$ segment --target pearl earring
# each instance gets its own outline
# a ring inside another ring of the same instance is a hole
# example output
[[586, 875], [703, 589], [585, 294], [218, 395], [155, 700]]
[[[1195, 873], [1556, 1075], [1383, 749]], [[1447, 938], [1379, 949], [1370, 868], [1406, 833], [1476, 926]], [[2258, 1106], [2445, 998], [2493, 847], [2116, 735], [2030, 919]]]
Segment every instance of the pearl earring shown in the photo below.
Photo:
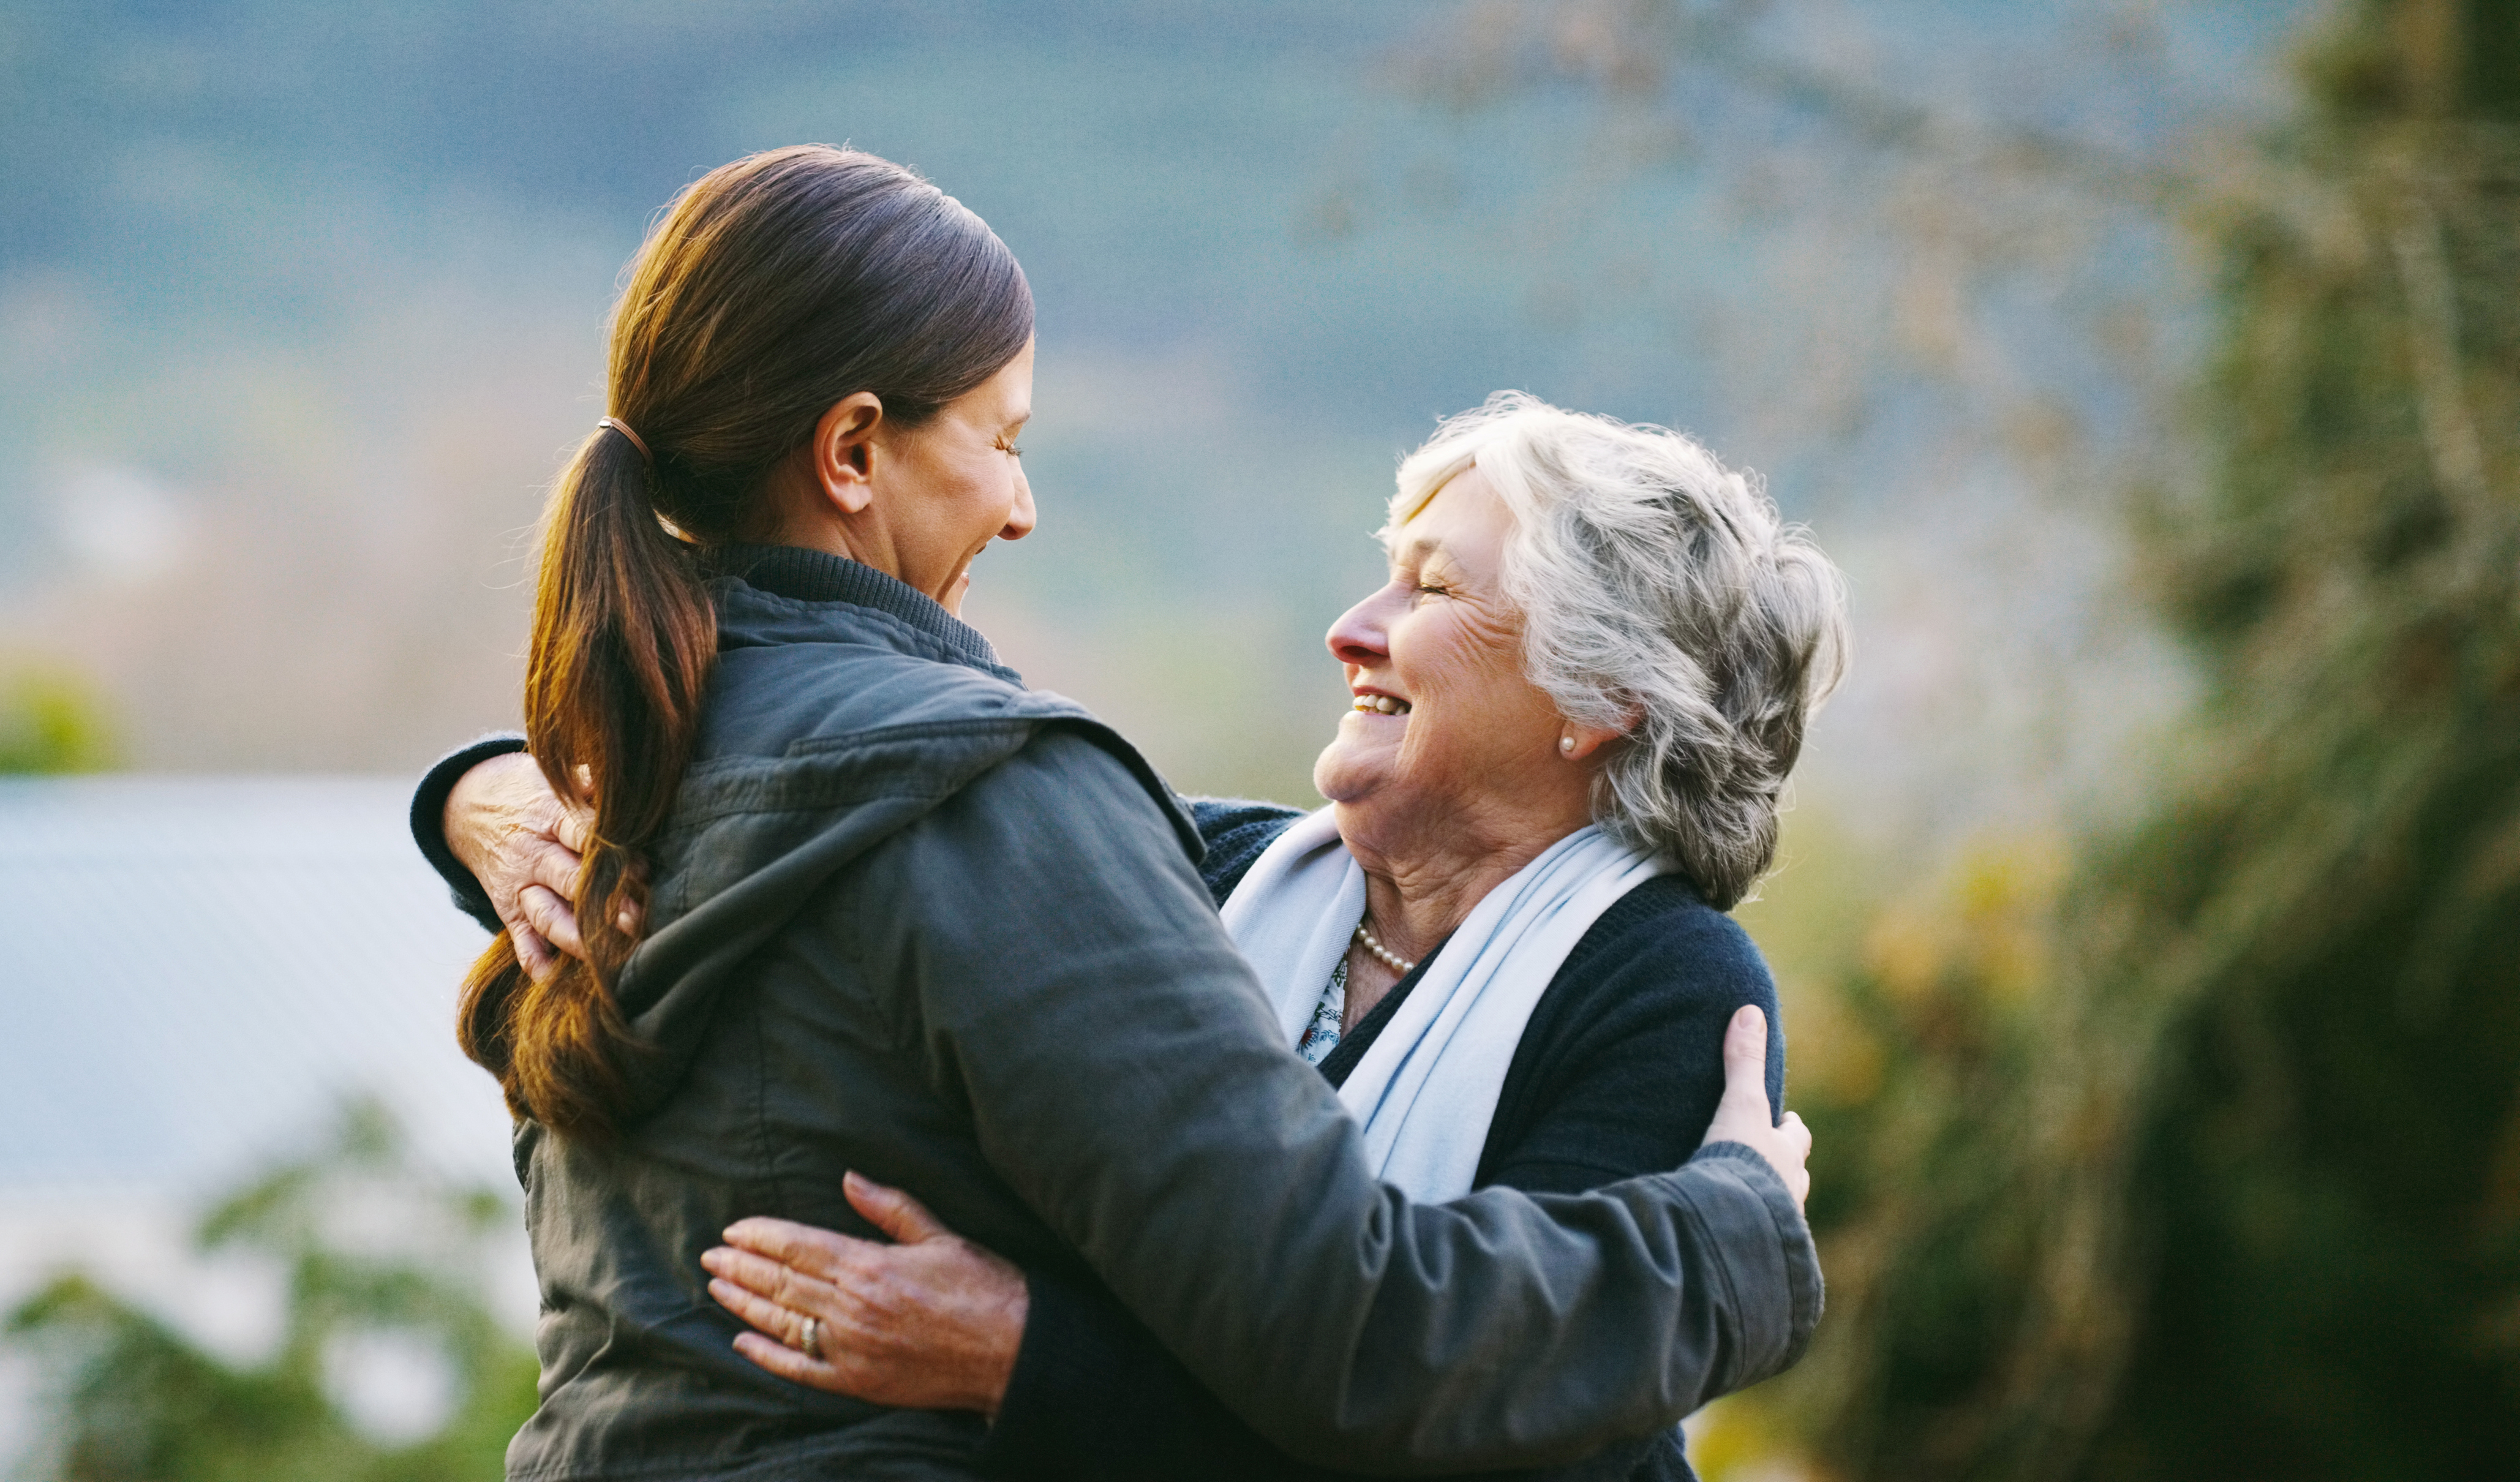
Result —
[[1562, 753], [1571, 753], [1576, 743], [1575, 739], [1570, 736], [1562, 736], [1559, 744]]

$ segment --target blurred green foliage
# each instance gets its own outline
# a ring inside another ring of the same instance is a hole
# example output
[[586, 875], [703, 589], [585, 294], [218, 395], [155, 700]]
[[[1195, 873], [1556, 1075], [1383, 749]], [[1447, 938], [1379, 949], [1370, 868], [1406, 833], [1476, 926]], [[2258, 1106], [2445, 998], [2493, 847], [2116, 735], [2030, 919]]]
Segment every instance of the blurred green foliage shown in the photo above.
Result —
[[93, 690], [72, 677], [51, 669], [0, 674], [0, 775], [83, 773], [109, 770], [119, 763], [119, 748], [100, 698]]
[[2206, 676], [2205, 701], [2159, 761], [2148, 817], [2065, 848], [1965, 862], [1951, 886], [1876, 922], [1860, 967], [1806, 1004], [1795, 1085], [1819, 1137], [1813, 1215], [1828, 1259], [1832, 1312], [1812, 1361], [1710, 1438], [1744, 1455], [1784, 1444], [1833, 1474], [1869, 1477], [2475, 1478], [2505, 1471], [2520, 1432], [2520, 7], [2507, 0], [2364, 0], [2344, 10], [2302, 61], [2304, 105], [2247, 188], [2188, 197], [2179, 220], [2221, 263], [2219, 355], [2187, 405], [2209, 471], [2192, 489], [2138, 498], [2138, 547], [2157, 606]]
[[[265, 1361], [238, 1366], [210, 1353], [82, 1274], [63, 1275], [8, 1316], [4, 1342], [34, 1357], [44, 1389], [46, 1448], [34, 1460], [59, 1482], [453, 1482], [501, 1475], [506, 1443], [535, 1407], [536, 1363], [530, 1348], [500, 1325], [481, 1298], [483, 1242], [515, 1219], [509, 1202], [488, 1190], [452, 1187], [415, 1164], [382, 1107], [350, 1106], [329, 1146], [315, 1156], [281, 1167], [216, 1203], [197, 1232], [202, 1251], [240, 1253], [276, 1263], [287, 1273], [287, 1315], [278, 1350]], [[442, 1362], [452, 1379], [453, 1406], [433, 1434], [397, 1444], [363, 1431], [340, 1401], [337, 1379], [344, 1344], [381, 1335], [402, 1339]]]
[[2283, 153], [2317, 207], [2250, 205], [2203, 222], [2225, 265], [2223, 354], [2196, 404], [2219, 467], [2198, 500], [2146, 512], [2162, 606], [2204, 661], [2212, 687], [2189, 766], [2146, 828], [2098, 851], [2073, 920], [2091, 998], [2071, 1032], [2141, 1049], [2096, 1059], [2058, 1113], [2124, 1132], [2085, 1203], [2120, 1202], [2059, 1224], [2061, 1238], [2109, 1236], [2091, 1280], [2138, 1296], [2115, 1398], [2095, 1416], [2093, 1469], [2195, 1476], [2478, 1477], [2508, 1467], [2520, 1431], [2520, 5], [2510, 0], [2362, 0], [2304, 61], [2310, 111]]
[[[2181, 456], [2122, 458], [2092, 482], [2124, 493], [2140, 595], [2189, 656], [2202, 693], [2181, 730], [2149, 749], [2133, 820], [1981, 844], [1853, 928], [1799, 897], [1847, 888], [1843, 847], [1795, 829], [1778, 900], [1745, 913], [1786, 979], [1795, 1102], [1816, 1129], [1811, 1212], [1830, 1280], [1828, 1318], [1802, 1367], [1706, 1416], [1691, 1452], [1702, 1474], [1875, 1478], [2473, 1478], [2508, 1474], [2520, 1436], [2520, 0], [2344, 0], [2298, 52], [2292, 108], [2255, 135], [2143, 150], [1940, 112], [1883, 83], [1777, 53], [1760, 3], [1559, 0], [1520, 6], [1465, 74], [1509, 77], [1512, 56], [1595, 89], [1612, 113], [1756, 93], [1835, 129], [1839, 181], [1873, 174], [1933, 183], [1924, 232], [2047, 213], [2078, 250], [2041, 260], [1992, 232], [1955, 282], [1948, 321], [2009, 278], [2054, 285], [2098, 249], [2071, 216], [2154, 223], [2214, 266], [2209, 350], [2146, 432]], [[1876, 203], [1883, 241], [1918, 232], [1892, 194]]]

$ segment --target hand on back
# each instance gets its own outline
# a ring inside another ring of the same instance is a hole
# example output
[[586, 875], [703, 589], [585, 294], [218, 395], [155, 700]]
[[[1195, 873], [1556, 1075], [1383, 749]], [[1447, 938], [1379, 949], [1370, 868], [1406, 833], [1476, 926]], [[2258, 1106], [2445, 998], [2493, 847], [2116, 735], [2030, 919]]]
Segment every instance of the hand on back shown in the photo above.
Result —
[[547, 980], [559, 966], [561, 955], [583, 958], [584, 952], [572, 905], [592, 813], [569, 807], [555, 793], [532, 755], [519, 752], [491, 758], [470, 768], [449, 792], [442, 822], [448, 847], [478, 880], [514, 943], [518, 962], [536, 981]]
[[909, 1194], [850, 1174], [843, 1190], [852, 1206], [897, 1243], [863, 1240], [788, 1221], [759, 1217], [740, 1221], [725, 1232], [729, 1244], [703, 1253], [712, 1296], [757, 1331], [739, 1334], [735, 1346], [746, 1359], [793, 1382], [892, 1407], [974, 1411], [994, 1417], [1013, 1370], [1029, 1309], [1029, 1288], [1020, 1269], [952, 1233]]

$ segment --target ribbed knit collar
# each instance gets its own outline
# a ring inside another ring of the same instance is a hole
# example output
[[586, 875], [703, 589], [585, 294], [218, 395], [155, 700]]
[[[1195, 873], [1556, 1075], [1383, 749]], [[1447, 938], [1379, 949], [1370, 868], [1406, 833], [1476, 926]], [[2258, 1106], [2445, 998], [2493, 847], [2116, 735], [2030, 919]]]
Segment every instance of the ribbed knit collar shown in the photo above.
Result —
[[763, 592], [796, 601], [814, 603], [848, 603], [886, 613], [935, 639], [964, 659], [993, 671], [1007, 672], [988, 640], [924, 594], [886, 573], [857, 561], [818, 551], [797, 547], [731, 544], [710, 547], [701, 555], [702, 568], [713, 574], [733, 576]]

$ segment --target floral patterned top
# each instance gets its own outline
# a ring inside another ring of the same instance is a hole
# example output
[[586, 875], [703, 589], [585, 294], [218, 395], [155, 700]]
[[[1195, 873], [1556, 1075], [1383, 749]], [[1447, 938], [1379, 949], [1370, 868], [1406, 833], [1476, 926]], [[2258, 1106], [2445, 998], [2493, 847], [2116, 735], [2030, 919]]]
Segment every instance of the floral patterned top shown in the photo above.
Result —
[[1347, 962], [1344, 954], [1335, 965], [1311, 1018], [1296, 1048], [1300, 1056], [1317, 1067], [1336, 1048], [1341, 1039], [1347, 978]]

